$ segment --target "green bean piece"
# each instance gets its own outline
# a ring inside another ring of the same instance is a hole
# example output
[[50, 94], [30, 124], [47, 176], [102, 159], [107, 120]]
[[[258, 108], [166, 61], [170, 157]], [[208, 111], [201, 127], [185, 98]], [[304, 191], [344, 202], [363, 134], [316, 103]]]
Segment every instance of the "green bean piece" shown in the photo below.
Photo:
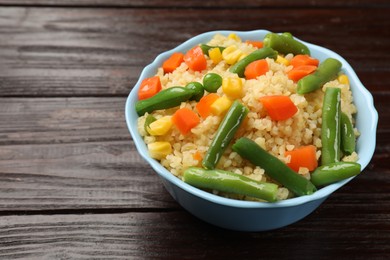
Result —
[[209, 189], [236, 194], [248, 196], [264, 200], [270, 202], [275, 202], [277, 199], [278, 184], [256, 181], [245, 176], [222, 170], [206, 170], [202, 168], [191, 167], [184, 171], [183, 178], [184, 182], [196, 187], [204, 189]]
[[222, 54], [222, 52], [225, 48], [226, 47], [218, 46], [212, 46], [204, 44], [200, 44], [200, 48], [202, 49], [203, 54], [207, 55], [208, 57], [209, 55], [208, 51], [211, 49], [215, 48], [219, 48], [221, 52]]
[[296, 40], [292, 37], [291, 33], [286, 32], [281, 34], [272, 33], [268, 33], [265, 37], [263, 41], [264, 46], [273, 48], [275, 50], [283, 54], [287, 54], [291, 53], [295, 55], [298, 54], [305, 54], [310, 55], [310, 51], [308, 47], [304, 44]]
[[276, 59], [278, 52], [273, 49], [269, 47], [264, 47], [254, 51], [245, 57], [240, 60], [229, 69], [230, 72], [238, 74], [238, 76], [242, 78], [245, 76], [244, 74], [246, 66], [250, 64], [251, 62], [262, 59], [269, 58]]
[[239, 127], [249, 111], [247, 107], [243, 106], [240, 102], [236, 100], [231, 106], [220, 124], [209, 148], [202, 162], [202, 166], [207, 169], [214, 169], [221, 157], [224, 152], [230, 143]]
[[335, 162], [337, 163], [332, 163], [318, 167], [311, 175], [311, 180], [314, 185], [318, 187], [327, 185], [357, 175], [361, 172], [361, 165], [357, 163], [353, 162]]
[[156, 110], [172, 108], [180, 105], [181, 103], [186, 101], [193, 97], [194, 93], [194, 90], [188, 88], [180, 87], [170, 87], [159, 92], [155, 95], [147, 99], [142, 100], [138, 100], [135, 105], [136, 112], [140, 116], [144, 115], [146, 112], [150, 113]]
[[203, 97], [204, 93], [204, 88], [202, 84], [198, 82], [190, 82], [184, 87], [190, 89], [194, 91], [194, 95], [188, 100], [194, 100], [198, 102], [199, 102], [202, 97]]
[[316, 191], [316, 187], [308, 180], [302, 176], [295, 172], [284, 163], [276, 157], [269, 153], [253, 141], [245, 137], [241, 137], [243, 138], [238, 139], [232, 147], [234, 151], [238, 153], [242, 157], [250, 161], [251, 163], [264, 169], [267, 176], [280, 183], [295, 194], [299, 196], [312, 194]]
[[147, 134], [148, 133], [149, 135], [149, 131], [148, 131], [150, 124], [157, 120], [153, 115], [149, 114], [148, 114], [145, 120], [144, 127], [144, 128]]
[[344, 154], [349, 155], [350, 155], [355, 151], [356, 145], [356, 139], [352, 123], [349, 118], [346, 114], [342, 112], [341, 115], [341, 150]]
[[326, 83], [336, 78], [342, 66], [341, 62], [332, 58], [328, 58], [322, 62], [318, 67], [315, 72], [304, 77], [298, 81], [297, 86], [297, 94], [304, 94], [309, 93], [318, 89], [322, 87]]
[[211, 93], [216, 93], [219, 88], [221, 87], [222, 83], [222, 78], [219, 74], [213, 73], [209, 73], [205, 75], [203, 79], [203, 85], [205, 90]]
[[325, 92], [323, 101], [322, 114], [321, 139], [322, 144], [321, 161], [322, 165], [323, 165], [340, 161], [340, 146], [341, 130], [340, 126], [341, 108], [341, 88], [336, 88], [328, 87]]

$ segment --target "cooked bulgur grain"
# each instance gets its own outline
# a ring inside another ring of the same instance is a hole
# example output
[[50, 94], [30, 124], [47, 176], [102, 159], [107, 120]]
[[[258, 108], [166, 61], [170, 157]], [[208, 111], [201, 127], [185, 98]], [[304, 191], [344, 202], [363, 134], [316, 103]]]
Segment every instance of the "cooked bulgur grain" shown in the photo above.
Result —
[[[353, 103], [352, 95], [349, 84], [341, 84], [337, 79], [326, 83], [323, 88], [309, 94], [302, 95], [296, 94], [297, 84], [288, 78], [287, 73], [293, 67], [277, 63], [272, 59], [267, 58], [269, 70], [266, 74], [250, 80], [242, 79], [244, 95], [240, 100], [250, 111], [247, 116], [247, 121], [239, 131], [240, 137], [247, 137], [253, 140], [259, 145], [281, 160], [287, 163], [288, 159], [284, 153], [300, 146], [312, 144], [317, 147], [317, 160], [321, 155], [321, 111], [324, 92], [327, 87], [336, 87], [341, 89], [342, 99], [341, 103], [342, 111], [352, 119], [356, 109]], [[163, 136], [148, 136], [143, 127], [147, 114], [138, 118], [138, 129], [147, 144], [156, 141], [166, 141], [172, 145], [173, 152], [161, 160], [161, 164], [177, 177], [181, 177], [185, 169], [191, 166], [201, 166], [201, 160], [194, 159], [194, 154], [198, 152], [203, 156], [206, 152], [223, 117], [211, 115], [204, 119], [184, 137], [174, 126], [169, 133]], [[207, 73], [214, 72], [225, 78], [238, 76], [228, 71], [230, 66], [223, 60], [216, 65], [208, 58], [207, 63], [207, 69], [201, 72], [190, 71], [184, 61], [173, 73], [164, 73], [161, 67], [156, 74], [160, 77], [163, 89], [175, 86], [184, 86], [191, 81], [202, 82], [203, 76]], [[237, 153], [233, 152], [229, 146], [218, 163], [217, 168], [245, 175], [255, 180], [262, 181], [268, 181], [264, 170], [242, 159]], [[266, 95], [280, 95], [289, 96], [298, 109], [297, 113], [291, 118], [284, 121], [273, 121], [267, 114], [259, 98]], [[256, 48], [236, 39], [217, 34], [207, 45], [228, 47], [234, 45], [245, 54], [253, 52]], [[154, 111], [152, 114], [157, 118], [167, 115], [172, 115], [178, 108]], [[278, 194], [278, 199], [285, 199], [293, 195], [285, 188], [280, 186]], [[194, 111], [197, 101], [190, 101], [181, 103], [180, 108], [186, 107]], [[357, 153], [343, 158], [344, 161], [358, 161]], [[310, 179], [309, 169], [301, 168], [298, 173]], [[226, 194], [219, 194], [235, 198], [254, 200], [251, 198], [245, 198], [241, 196]], [[293, 54], [288, 54], [284, 58], [288, 60], [293, 59]], [[218, 89], [217, 94], [223, 96], [222, 88]]]

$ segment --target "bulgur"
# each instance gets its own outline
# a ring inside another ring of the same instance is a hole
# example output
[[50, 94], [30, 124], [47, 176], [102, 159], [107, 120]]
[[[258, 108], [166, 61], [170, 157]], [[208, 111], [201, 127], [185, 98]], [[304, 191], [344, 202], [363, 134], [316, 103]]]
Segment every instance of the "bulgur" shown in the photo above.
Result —
[[[341, 103], [342, 111], [352, 120], [356, 110], [349, 85], [345, 82], [341, 83], [336, 79], [325, 84], [323, 88], [305, 95], [300, 95], [296, 92], [297, 84], [288, 78], [287, 73], [293, 68], [284, 62], [278, 63], [273, 59], [266, 58], [270, 70], [266, 74], [250, 80], [241, 79], [243, 84], [243, 96], [239, 99], [249, 110], [246, 121], [239, 130], [235, 137], [246, 137], [252, 139], [263, 148], [284, 162], [288, 163], [289, 158], [285, 156], [285, 152], [304, 145], [313, 144], [317, 149], [316, 156], [318, 160], [321, 155], [321, 126], [322, 104], [325, 89], [329, 87], [341, 88]], [[172, 152], [159, 162], [174, 175], [181, 178], [185, 169], [192, 166], [201, 166], [201, 160], [196, 160], [195, 152], [203, 155], [207, 152], [218, 127], [223, 117], [212, 115], [200, 120], [199, 124], [191, 129], [190, 133], [184, 136], [177, 128], [173, 127], [168, 134], [161, 136], [149, 136], [144, 129], [146, 114], [138, 118], [138, 129], [146, 144], [158, 141], [169, 142], [172, 146]], [[207, 69], [200, 72], [191, 70], [184, 62], [171, 73], [165, 73], [160, 67], [156, 75], [160, 77], [162, 89], [166, 89], [175, 86], [184, 86], [190, 82], [202, 82], [203, 76], [208, 73], [213, 72], [225, 78], [238, 76], [233, 73], [229, 72], [229, 65], [223, 59], [216, 64], [211, 59], [207, 59]], [[258, 181], [273, 181], [268, 179], [263, 169], [241, 158], [237, 153], [233, 152], [230, 145], [226, 150], [216, 168], [244, 175]], [[259, 98], [266, 95], [281, 95], [288, 96], [299, 110], [293, 117], [283, 121], [273, 121], [267, 114]], [[245, 55], [254, 52], [256, 48], [236, 38], [217, 34], [207, 44], [211, 46], [234, 46]], [[163, 110], [157, 110], [152, 113], [157, 119], [167, 115], [172, 115], [177, 109], [186, 107], [195, 112], [196, 101], [181, 102], [180, 107]], [[293, 195], [285, 188], [280, 186], [277, 199], [285, 199]], [[298, 173], [309, 179], [311, 174], [307, 168], [301, 168]], [[357, 161], [357, 153], [341, 159], [344, 161]], [[228, 194], [219, 194], [228, 197], [253, 200], [252, 198]], [[283, 57], [288, 61], [293, 58], [293, 54], [288, 54]], [[217, 95], [224, 96], [222, 88], [218, 88]]]

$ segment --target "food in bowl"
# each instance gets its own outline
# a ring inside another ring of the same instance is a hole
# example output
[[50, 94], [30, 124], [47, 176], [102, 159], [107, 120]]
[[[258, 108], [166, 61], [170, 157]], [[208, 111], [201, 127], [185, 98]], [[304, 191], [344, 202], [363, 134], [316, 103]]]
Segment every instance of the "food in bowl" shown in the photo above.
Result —
[[357, 112], [347, 77], [341, 70], [341, 63], [337, 59], [329, 58], [321, 61], [311, 56], [309, 48], [287, 33], [279, 34], [270, 33], [257, 41], [241, 39], [234, 33], [228, 35], [216, 34], [210, 41], [195, 45], [185, 52], [176, 52], [164, 61], [154, 76], [146, 78], [141, 82], [135, 107], [138, 117], [138, 131], [148, 148], [149, 154], [171, 173], [189, 184], [221, 196], [235, 199], [273, 202], [313, 193], [320, 187], [359, 174], [361, 169], [355, 149], [356, 137], [360, 134], [354, 125], [354, 116]]

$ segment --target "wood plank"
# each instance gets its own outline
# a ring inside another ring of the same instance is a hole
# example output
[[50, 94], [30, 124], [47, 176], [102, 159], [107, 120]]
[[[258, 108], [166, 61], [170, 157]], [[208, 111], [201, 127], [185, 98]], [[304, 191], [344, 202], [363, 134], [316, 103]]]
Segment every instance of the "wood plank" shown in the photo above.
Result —
[[333, 207], [332, 204], [324, 204], [320, 209], [303, 220], [288, 227], [272, 231], [253, 233], [235, 232], [210, 226], [185, 212], [167, 212], [111, 214], [8, 216], [0, 217], [0, 257], [6, 259], [22, 258], [27, 259], [130, 259], [160, 258], [167, 259], [222, 259], [283, 258], [286, 252], [290, 252], [290, 257], [302, 259], [347, 259], [354, 255], [353, 259], [386, 259], [390, 252], [390, 225], [387, 221], [390, 215], [365, 206], [360, 206], [353, 212], [346, 212], [343, 205]]
[[[386, 0], [358, 1], [285, 1], [257, 0], [244, 2], [237, 8], [237, 0], [198, 1], [154, 0], [147, 1], [111, 0], [63, 0], [0, 0], [0, 259], [130, 259], [160, 258], [175, 259], [226, 259], [281, 258], [318, 259], [387, 259], [390, 254], [390, 200], [388, 188], [390, 184], [390, 170], [388, 166], [390, 131], [390, 108], [387, 104], [388, 95], [390, 37], [388, 13], [390, 3]], [[187, 213], [171, 198], [152, 169], [139, 156], [125, 126], [123, 109], [126, 97], [137, 79], [141, 69], [158, 54], [203, 31], [224, 28], [247, 30], [258, 28], [259, 24], [272, 31], [290, 31], [301, 38], [330, 48], [343, 55], [356, 69], [361, 80], [373, 94], [380, 117], [376, 152], [371, 162], [362, 174], [328, 198], [322, 206], [302, 221], [283, 229], [259, 233], [245, 233], [229, 231], [210, 226]], [[19, 4], [18, 8], [6, 7]]]
[[104, 141], [108, 141], [112, 140], [116, 141], [120, 140], [131, 141], [130, 134], [126, 125], [124, 113], [126, 98], [122, 97], [115, 98], [0, 98], [0, 122], [4, 122], [0, 126], [0, 145], [5, 144], [45, 144]]
[[269, 0], [254, 0], [250, 1], [228, 0], [205, 1], [189, 0], [185, 1], [175, 0], [151, 0], [147, 1], [143, 0], [114, 0], [110, 1], [100, 0], [67, 0], [63, 1], [53, 0], [0, 0], [0, 5], [7, 5], [48, 6], [106, 6], [110, 7], [114, 6], [121, 7], [143, 7], [166, 8], [176, 7], [185, 8], [204, 8], [217, 7], [221, 8], [228, 7], [244, 8], [255, 7], [314, 7], [318, 8], [327, 7], [339, 7], [384, 6], [390, 6], [387, 0], [374, 0], [369, 2], [362, 0], [331, 1], [321, 0], [311, 0], [313, 1], [301, 0], [292, 1], [284, 0], [275, 1]]
[[168, 208], [177, 207], [170, 196], [165, 190], [161, 182], [155, 173], [137, 153], [131, 141], [104, 142], [65, 144], [0, 146], [0, 211], [29, 210], [76, 209], [105, 208]]
[[[265, 12], [261, 9], [168, 9], [147, 9], [65, 8], [17, 8], [5, 7], [0, 10], [0, 96], [89, 96], [93, 92], [95, 96], [126, 96], [137, 80], [143, 67], [152, 61], [156, 55], [175, 46], [193, 36], [203, 32], [222, 28], [236, 30], [252, 30], [260, 27], [278, 32], [289, 31], [300, 38], [331, 49], [343, 55], [356, 70], [361, 79], [371, 91], [381, 91], [386, 89], [389, 76], [388, 60], [390, 59], [390, 22], [387, 8], [355, 8], [297, 9], [292, 12], [289, 8], [269, 9]], [[361, 39], [368, 39], [369, 43]], [[378, 77], [379, 72], [383, 78]]]

